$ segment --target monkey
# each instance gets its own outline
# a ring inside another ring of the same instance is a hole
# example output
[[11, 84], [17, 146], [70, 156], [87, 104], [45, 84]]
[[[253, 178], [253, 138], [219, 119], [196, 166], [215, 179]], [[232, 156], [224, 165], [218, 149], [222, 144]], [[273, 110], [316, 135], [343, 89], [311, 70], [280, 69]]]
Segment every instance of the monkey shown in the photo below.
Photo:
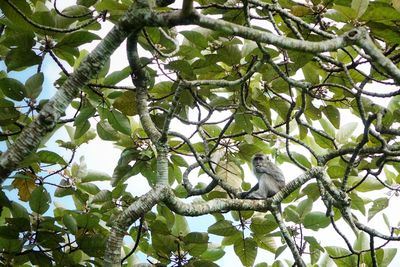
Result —
[[259, 182], [252, 188], [248, 191], [240, 193], [241, 198], [256, 199], [265, 199], [273, 196], [285, 186], [285, 179], [283, 174], [279, 167], [272, 163], [267, 156], [263, 154], [258, 153], [253, 156], [252, 161], [252, 166], [253, 172]]

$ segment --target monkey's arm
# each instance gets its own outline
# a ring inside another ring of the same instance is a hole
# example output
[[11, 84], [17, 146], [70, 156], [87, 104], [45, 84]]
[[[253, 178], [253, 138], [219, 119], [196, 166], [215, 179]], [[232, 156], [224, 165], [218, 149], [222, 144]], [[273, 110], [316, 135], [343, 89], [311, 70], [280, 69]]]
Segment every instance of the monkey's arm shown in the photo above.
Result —
[[258, 190], [259, 188], [259, 183], [256, 184], [256, 185], [252, 187], [249, 191], [241, 192], [240, 194], [240, 198], [248, 198], [248, 195], [253, 192]]

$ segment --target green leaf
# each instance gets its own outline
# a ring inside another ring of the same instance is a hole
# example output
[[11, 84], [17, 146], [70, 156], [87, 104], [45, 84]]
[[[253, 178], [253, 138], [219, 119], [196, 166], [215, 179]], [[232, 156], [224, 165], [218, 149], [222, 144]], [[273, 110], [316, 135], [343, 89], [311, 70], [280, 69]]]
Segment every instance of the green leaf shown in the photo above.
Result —
[[89, 105], [87, 106], [86, 106], [80, 110], [78, 115], [75, 119], [74, 122], [74, 126], [80, 125], [83, 124], [88, 121], [89, 118], [93, 117], [96, 111], [97, 110], [90, 105]]
[[139, 114], [137, 113], [136, 104], [136, 93], [132, 91], [129, 91], [125, 92], [120, 96], [116, 98], [113, 104], [113, 108], [117, 109], [127, 116], [133, 116]]
[[323, 148], [334, 149], [335, 147], [333, 145], [332, 141], [326, 137], [317, 132], [313, 131], [311, 131], [311, 133], [315, 141], [319, 146]]
[[158, 252], [156, 253], [161, 253], [161, 255], [170, 255], [171, 251], [176, 251], [177, 247], [177, 242], [175, 242], [175, 237], [174, 237], [170, 235], [165, 235], [156, 234], [152, 235], [152, 240], [153, 248]]
[[81, 123], [76, 125], [74, 136], [74, 139], [78, 139], [84, 135], [90, 128], [91, 125], [89, 121], [86, 120]]
[[291, 154], [295, 160], [297, 160], [301, 165], [307, 169], [310, 169], [312, 166], [310, 162], [307, 158], [307, 157], [302, 154], [295, 152], [291, 152]]
[[255, 259], [257, 255], [257, 244], [252, 238], [248, 237], [243, 240], [244, 239], [238, 239], [234, 244], [234, 250], [236, 254], [239, 258], [244, 266], [253, 266]]
[[181, 31], [180, 34], [181, 34], [189, 41], [194, 45], [200, 48], [200, 49], [204, 49], [208, 47], [208, 41], [204, 36], [202, 33], [192, 30], [190, 31]]
[[356, 18], [358, 18], [362, 16], [368, 8], [369, 0], [352, 0], [351, 7], [356, 13]]
[[225, 255], [225, 251], [219, 246], [214, 245], [216, 244], [211, 243], [208, 245], [208, 249], [199, 257], [204, 260], [216, 261], [223, 257]]
[[120, 112], [116, 110], [112, 110], [112, 111], [108, 113], [108, 120], [111, 126], [118, 131], [124, 134], [129, 135], [131, 134], [131, 128], [129, 119], [123, 114]]
[[187, 162], [180, 156], [176, 155], [171, 155], [170, 160], [171, 158], [171, 160], [176, 166], [183, 167], [187, 167], [189, 166]]
[[301, 220], [300, 215], [297, 211], [297, 208], [295, 206], [291, 205], [284, 209], [284, 214], [288, 221], [291, 221], [295, 223], [301, 223]]
[[[364, 181], [354, 189], [360, 192], [367, 192], [376, 190], [380, 190], [384, 188], [384, 187], [376, 178], [372, 176], [368, 176]], [[351, 177], [350, 184], [353, 186], [357, 184], [363, 178], [355, 177]]]
[[5, 59], [5, 62], [7, 66], [7, 71], [9, 72], [14, 70], [15, 71], [22, 70], [32, 66], [37, 65], [41, 63], [42, 59], [40, 56], [36, 55], [36, 53], [31, 50], [20, 49], [18, 48], [16, 49], [11, 49], [8, 53]]
[[40, 150], [42, 151], [37, 152], [37, 154], [39, 157], [40, 161], [44, 163], [55, 164], [67, 165], [67, 163], [61, 156], [54, 152], [45, 150]]
[[81, 182], [84, 183], [96, 181], [107, 181], [111, 180], [111, 176], [106, 173], [94, 170], [89, 170], [85, 176], [81, 178]]
[[19, 101], [23, 100], [26, 95], [26, 91], [25, 87], [22, 83], [15, 79], [11, 78], [4, 78], [0, 79], [0, 88], [4, 94], [6, 96], [14, 100]]
[[307, 198], [299, 203], [297, 207], [297, 211], [301, 219], [304, 219], [307, 214], [311, 212], [313, 204], [313, 200], [309, 198]]
[[368, 211], [368, 221], [372, 219], [375, 215], [381, 211], [386, 209], [387, 208], [389, 203], [389, 199], [387, 198], [379, 198], [373, 201], [373, 205]]
[[38, 186], [32, 193], [29, 201], [29, 205], [32, 210], [33, 211], [39, 214], [43, 214], [47, 211], [50, 206], [50, 203], [51, 199], [50, 195], [47, 191], [43, 186]]
[[11, 123], [18, 120], [19, 116], [20, 116], [20, 112], [14, 107], [14, 103], [11, 101], [4, 99], [0, 99], [0, 126], [3, 126]]
[[99, 122], [98, 122], [96, 127], [98, 135], [101, 139], [110, 141], [114, 141], [119, 140], [119, 136], [118, 134], [111, 126], [107, 121], [103, 120]]
[[99, 217], [93, 214], [87, 213], [83, 214], [78, 214], [74, 215], [77, 223], [78, 227], [83, 228], [88, 230], [93, 229], [99, 226]]
[[42, 85], [44, 81], [44, 76], [42, 72], [40, 72], [35, 74], [26, 80], [25, 84], [26, 96], [31, 99], [36, 99], [40, 94], [42, 90]]
[[229, 236], [233, 235], [239, 231], [233, 226], [231, 221], [223, 220], [219, 220], [221, 221], [218, 221], [212, 225], [208, 227], [208, 231], [209, 233], [221, 236]]
[[63, 222], [64, 224], [67, 228], [72, 234], [76, 234], [76, 233], [78, 230], [77, 222], [75, 218], [72, 215], [68, 214], [64, 214], [63, 218]]
[[275, 230], [278, 226], [274, 219], [269, 215], [267, 215], [264, 217], [253, 216], [251, 219], [250, 229], [256, 234], [258, 235], [271, 233], [274, 229]]
[[95, 203], [99, 204], [100, 203], [104, 203], [112, 200], [112, 193], [108, 190], [102, 190], [95, 195], [94, 195], [91, 201], [91, 203]]
[[199, 243], [197, 244], [204, 243], [208, 243], [209, 237], [208, 238], [208, 233], [200, 232], [191, 232], [184, 236], [183, 241], [186, 243]]
[[321, 252], [325, 252], [324, 248], [322, 247], [315, 237], [311, 236], [305, 236], [304, 238], [310, 245], [311, 246], [321, 251]]
[[253, 123], [251, 122], [251, 118], [249, 115], [241, 113], [239, 113], [234, 115], [236, 128], [237, 127], [240, 130], [244, 130], [245, 132], [250, 134], [252, 132], [253, 128]]
[[89, 256], [96, 257], [101, 257], [104, 255], [107, 239], [108, 238], [100, 234], [87, 234], [89, 235], [85, 235], [81, 236], [76, 240], [79, 246], [79, 248]]
[[[353, 254], [349, 251], [346, 249], [340, 247], [330, 246], [325, 247], [325, 248], [329, 255], [333, 257], [333, 261], [339, 266], [349, 267], [354, 266], [358, 266], [357, 257], [357, 256]], [[352, 256], [347, 256], [350, 255]]]
[[[81, 183], [77, 184], [77, 188], [81, 190], [75, 192], [79, 198], [80, 197], [82, 196], [80, 195], [84, 193], [82, 192], [86, 192], [92, 195], [94, 195], [101, 191], [100, 190], [98, 186], [92, 183], [88, 183], [89, 182], [85, 183]], [[85, 198], [88, 198], [86, 194]]]
[[76, 47], [86, 43], [89, 43], [95, 40], [100, 40], [101, 38], [97, 35], [91, 32], [85, 31], [81, 30], [83, 31], [79, 31], [64, 35], [64, 36], [55, 46], [55, 48], [62, 48], [63, 46]]
[[327, 227], [330, 223], [330, 221], [329, 217], [327, 217], [325, 213], [316, 211], [314, 212], [307, 213], [304, 219], [304, 226], [305, 228], [315, 230], [313, 231], [318, 231], [319, 229]]
[[336, 135], [336, 141], [342, 144], [346, 144], [348, 139], [352, 136], [353, 133], [356, 129], [358, 125], [358, 123], [356, 122], [350, 122], [346, 124], [342, 126], [341, 126]]
[[171, 230], [171, 233], [176, 236], [180, 235], [180, 236], [188, 234], [190, 231], [190, 229], [187, 221], [185, 217], [178, 214], [176, 214], [175, 217], [175, 221], [173, 226]]
[[340, 114], [339, 110], [335, 107], [331, 105], [328, 105], [321, 110], [336, 129], [339, 129], [340, 125]]
[[[333, 8], [342, 16], [344, 17], [340, 18], [339, 17], [339, 21], [345, 22], [353, 20], [357, 18], [357, 11], [349, 7], [334, 4]], [[332, 17], [332, 19], [336, 19], [334, 18]]]
[[[107, 85], [115, 85], [129, 76], [131, 72], [131, 68], [128, 66], [121, 70], [115, 71], [109, 74], [104, 80], [104, 84]], [[127, 92], [131, 92], [133, 91], [129, 91]]]

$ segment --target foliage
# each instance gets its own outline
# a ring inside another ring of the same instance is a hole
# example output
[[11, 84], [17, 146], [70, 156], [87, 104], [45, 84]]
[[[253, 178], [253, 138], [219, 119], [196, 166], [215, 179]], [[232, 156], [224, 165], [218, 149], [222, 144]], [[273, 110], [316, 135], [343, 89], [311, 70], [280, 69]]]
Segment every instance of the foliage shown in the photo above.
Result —
[[[0, 194], [0, 263], [7, 266], [87, 266], [119, 264], [120, 243], [126, 234], [134, 240], [123, 244], [122, 265], [130, 266], [147, 261], [165, 266], [217, 266], [231, 257], [226, 248], [230, 248], [243, 266], [305, 266], [305, 262], [318, 266], [389, 266], [396, 254], [400, 231], [390, 212], [390, 205], [397, 201], [400, 188], [400, 89], [400, 0], [328, 0], [294, 1], [290, 0], [194, 1], [185, 0], [182, 7], [164, 0], [148, 5], [146, 0], [77, 0], [76, 4], [60, 10], [58, 2], [45, 0], [6, 0], [0, 2], [0, 56], [6, 69], [0, 72], [0, 136], [1, 140], [0, 173], [3, 182]], [[250, 175], [246, 164], [256, 152], [269, 154], [292, 182], [270, 201], [237, 200], [240, 191], [250, 189]], [[76, 161], [75, 152], [95, 138], [115, 144], [122, 152], [112, 174], [87, 169], [84, 157]], [[118, 69], [110, 69], [111, 54], [127, 36], [127, 65], [120, 64]], [[57, 93], [52, 97], [43, 91], [52, 67], [61, 72], [54, 83]], [[152, 189], [138, 196], [129, 193], [129, 187], [136, 186], [138, 176], [145, 177]], [[188, 216], [198, 216], [211, 213], [213, 221], [204, 220], [202, 231], [194, 231]], [[48, 140], [56, 135], [65, 128], [69, 137], [44, 146]], [[334, 246], [326, 245], [324, 232], [342, 241]], [[105, 37], [101, 37], [106, 25], [118, 25]], [[370, 225], [378, 218], [386, 225], [374, 230]], [[87, 51], [82, 47], [93, 42], [100, 43], [96, 49]], [[70, 202], [73, 208], [68, 208], [59, 202]], [[275, 208], [282, 202], [282, 214]]]

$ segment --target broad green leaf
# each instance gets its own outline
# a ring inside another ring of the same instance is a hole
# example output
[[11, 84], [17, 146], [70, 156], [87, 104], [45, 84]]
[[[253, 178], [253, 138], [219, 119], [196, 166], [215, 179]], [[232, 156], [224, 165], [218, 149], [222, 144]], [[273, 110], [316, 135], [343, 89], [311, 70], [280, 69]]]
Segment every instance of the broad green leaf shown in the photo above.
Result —
[[112, 110], [112, 111], [108, 113], [108, 121], [113, 128], [118, 131], [124, 134], [129, 135], [131, 134], [131, 128], [129, 119], [123, 114], [120, 112], [116, 110]]
[[102, 257], [104, 254], [105, 249], [107, 240], [107, 237], [100, 234], [88, 234], [80, 236], [77, 240], [76, 240], [78, 244], [80, 249], [88, 255], [94, 257]]
[[90, 128], [91, 125], [89, 121], [86, 120], [81, 123], [77, 125], [76, 126], [75, 130], [74, 139], [78, 139], [82, 137]]
[[86, 106], [80, 110], [78, 116], [75, 118], [74, 122], [74, 126], [80, 125], [86, 122], [96, 113], [96, 109], [94, 108], [90, 105], [89, 105], [87, 106]]
[[254, 239], [257, 243], [259, 247], [268, 251], [275, 254], [277, 250], [277, 243], [274, 237], [267, 234], [268, 235], [254, 235], [253, 237]]
[[366, 214], [365, 204], [366, 204], [363, 198], [362, 198], [355, 193], [350, 193], [349, 195], [351, 198], [351, 204], [352, 208], [358, 210], [364, 215]]
[[126, 91], [128, 92], [125, 92], [120, 96], [116, 98], [113, 104], [114, 108], [120, 111], [124, 114], [128, 116], [132, 116], [137, 115], [136, 102], [136, 93], [131, 91]]
[[102, 139], [104, 140], [113, 141], [119, 140], [119, 136], [116, 130], [114, 130], [108, 122], [104, 120], [103, 120], [99, 122], [98, 122], [96, 127], [98, 136]]
[[346, 124], [342, 126], [341, 126], [336, 135], [336, 141], [340, 143], [341, 144], [346, 144], [348, 139], [352, 136], [353, 133], [356, 129], [358, 125], [358, 123], [356, 122], [350, 122]]
[[340, 128], [340, 114], [339, 110], [335, 107], [331, 105], [328, 105], [322, 109], [322, 111], [335, 128], [338, 129]]
[[3, 126], [11, 123], [18, 120], [19, 116], [20, 116], [20, 112], [14, 107], [14, 103], [11, 101], [4, 99], [0, 99], [0, 126]]
[[250, 229], [257, 235], [266, 234], [271, 232], [277, 228], [278, 226], [274, 219], [270, 216], [266, 215], [264, 219], [264, 217], [257, 217], [253, 216], [251, 219]]
[[153, 247], [156, 251], [156, 252], [162, 254], [160, 255], [165, 255], [169, 256], [172, 251], [176, 251], [178, 249], [177, 245], [176, 238], [171, 235], [152, 234], [152, 241]]
[[[92, 195], [94, 195], [101, 191], [98, 186], [93, 183], [85, 182], [87, 183], [81, 183], [77, 184], [77, 188], [81, 190], [77, 191], [75, 191], [75, 194], [78, 193], [79, 198], [83, 192], [86, 192]], [[85, 198], [88, 198], [87, 194], [86, 196], [85, 194]]]
[[364, 232], [361, 232], [361, 230], [359, 234], [358, 232], [357, 238], [354, 243], [353, 248], [357, 250], [358, 251], [364, 250], [368, 250], [369, 248], [369, 240], [370, 240], [368, 235]]
[[111, 180], [111, 176], [106, 173], [94, 170], [89, 170], [85, 176], [81, 178], [81, 182], [84, 183], [96, 181], [107, 181]]
[[356, 18], [358, 18], [362, 16], [368, 8], [369, 0], [352, 0], [351, 7], [356, 13]]
[[289, 221], [291, 221], [295, 223], [301, 223], [301, 219], [296, 207], [292, 205], [290, 205], [284, 209], [284, 214], [285, 218]]
[[14, 100], [19, 101], [23, 100], [26, 96], [26, 89], [24, 85], [22, 83], [15, 79], [11, 78], [4, 78], [0, 79], [0, 88], [4, 94], [6, 96]]
[[362, 183], [358, 185], [355, 189], [356, 190], [360, 192], [367, 192], [376, 190], [380, 190], [384, 188], [384, 187], [376, 178], [372, 176], [369, 176], [365, 179], [357, 177], [350, 177], [349, 181], [350, 181], [349, 185], [354, 186], [359, 183], [361, 179], [363, 179]]
[[307, 214], [311, 212], [313, 205], [313, 200], [309, 198], [305, 198], [307, 199], [301, 201], [298, 205], [297, 207], [297, 211], [299, 215], [299, 217], [303, 220]]
[[83, 228], [89, 230], [98, 227], [99, 221], [99, 217], [93, 214], [89, 213], [84, 213], [86, 214], [80, 213], [82, 214], [75, 214], [74, 216], [76, 220], [78, 227]]
[[387, 198], [380, 198], [373, 201], [373, 205], [368, 211], [368, 220], [371, 220], [375, 215], [381, 211], [385, 210], [388, 206], [389, 202], [389, 199]]
[[[350, 21], [356, 19], [357, 17], [357, 11], [349, 7], [344, 6], [340, 5], [334, 5], [333, 8], [344, 18], [340, 18], [341, 21], [344, 22]], [[333, 17], [332, 19], [334, 19]]]
[[244, 266], [252, 266], [254, 263], [255, 259], [257, 255], [257, 243], [251, 238], [249, 237], [244, 239], [239, 239], [235, 242], [234, 246], [234, 250], [236, 254], [239, 258], [241, 262]]
[[68, 34], [66, 34], [55, 46], [55, 48], [60, 48], [64, 46], [75, 47], [77, 47], [83, 44], [92, 42], [92, 41], [101, 39], [99, 36], [93, 33], [86, 31], [78, 31]]
[[200, 257], [201, 259], [206, 260], [216, 261], [223, 257], [225, 254], [226, 253], [223, 248], [212, 243], [209, 243], [208, 248]]
[[181, 31], [180, 34], [181, 34], [189, 41], [194, 45], [200, 48], [200, 49], [204, 49], [207, 48], [208, 44], [208, 42], [204, 35], [196, 31], [192, 30], [190, 31]]
[[176, 155], [171, 155], [170, 159], [171, 159], [172, 162], [176, 165], [180, 167], [188, 167], [188, 163], [180, 156]]
[[311, 212], [305, 215], [304, 220], [304, 227], [308, 229], [311, 229], [315, 231], [318, 231], [319, 229], [327, 227], [330, 223], [330, 221], [329, 217], [327, 217], [325, 213], [316, 211], [315, 212]]
[[181, 235], [179, 236], [186, 235], [190, 232], [190, 228], [188, 223], [185, 217], [178, 214], [176, 214], [175, 217], [175, 222], [171, 230], [171, 233], [176, 236]]
[[15, 253], [19, 253], [22, 249], [23, 244], [23, 240], [17, 239], [8, 239], [0, 237], [0, 249], [8, 254], [10, 253], [14, 254]]
[[298, 161], [301, 165], [307, 169], [310, 169], [312, 166], [310, 162], [307, 158], [307, 157], [302, 154], [295, 152], [291, 152], [292, 155], [294, 159]]
[[44, 81], [44, 76], [42, 72], [40, 72], [35, 74], [26, 80], [25, 84], [26, 96], [31, 99], [36, 99], [40, 94], [42, 90], [42, 85]]
[[325, 251], [323, 247], [320, 244], [315, 237], [311, 236], [305, 236], [304, 238], [310, 245], [310, 246], [314, 247], [322, 252], [324, 252]]
[[44, 214], [48, 209], [50, 207], [50, 203], [51, 199], [50, 195], [47, 191], [43, 186], [38, 186], [32, 193], [29, 201], [29, 205], [32, 210], [33, 211], [40, 214]]
[[131, 72], [131, 68], [128, 66], [121, 70], [115, 71], [109, 74], [104, 80], [104, 84], [107, 85], [115, 85], [126, 78], [128, 78]]
[[67, 165], [66, 161], [58, 154], [54, 152], [45, 150], [40, 150], [42, 151], [37, 152], [37, 156], [38, 155], [41, 162], [44, 163], [56, 164]]
[[315, 132], [316, 131], [311, 131], [311, 135], [312, 135], [316, 143], [322, 148], [334, 149], [335, 148], [331, 140], [324, 136], [319, 133]]
[[322, 127], [326, 134], [327, 134], [333, 138], [335, 137], [335, 129], [333, 125], [332, 125], [330, 121], [326, 120], [323, 116], [319, 121]]
[[[380, 266], [390, 266], [390, 265], [395, 257], [397, 253], [398, 249], [396, 248], [386, 248], [381, 251], [383, 251], [383, 255], [382, 260], [378, 263], [380, 263]], [[399, 5], [400, 7], [400, 2]]]
[[93, 197], [91, 200], [91, 203], [97, 203], [95, 204], [104, 203], [108, 201], [112, 200], [112, 193], [108, 190], [102, 190], [95, 195]]
[[20, 49], [18, 48], [16, 49], [11, 49], [8, 53], [5, 59], [5, 62], [7, 66], [7, 70], [8, 72], [12, 71], [16, 71], [23, 70], [29, 67], [40, 64], [42, 60], [42, 58], [36, 54], [36, 53], [31, 50]]
[[65, 226], [72, 234], [76, 234], [77, 230], [78, 232], [78, 227], [76, 219], [73, 216], [69, 214], [64, 214], [63, 218], [63, 222]]
[[[334, 257], [333, 260], [337, 265], [338, 266], [348, 266], [348, 267], [352, 266], [356, 266], [358, 265], [357, 260], [357, 256], [353, 254], [349, 251], [346, 249], [339, 247], [332, 246], [329, 246], [325, 247], [326, 250], [330, 256]], [[347, 256], [350, 255], [352, 256]]]
[[219, 220], [221, 221], [218, 221], [212, 225], [208, 227], [208, 231], [209, 233], [221, 236], [228, 236], [233, 235], [239, 231], [233, 226], [231, 221], [223, 220]]

